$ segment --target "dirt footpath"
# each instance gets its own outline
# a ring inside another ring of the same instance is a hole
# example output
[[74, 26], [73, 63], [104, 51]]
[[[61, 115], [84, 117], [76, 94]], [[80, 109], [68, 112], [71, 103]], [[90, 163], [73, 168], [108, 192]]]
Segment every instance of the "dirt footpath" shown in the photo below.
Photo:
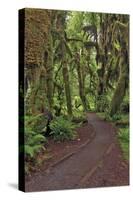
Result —
[[[122, 160], [121, 153], [116, 146], [115, 139], [115, 130], [111, 124], [102, 120], [94, 113], [90, 113], [88, 116], [88, 124], [92, 125], [95, 132], [95, 136], [92, 141], [81, 148], [75, 153], [55, 165], [46, 171], [42, 171], [32, 177], [31, 181], [26, 182], [26, 186], [25, 190], [28, 192], [35, 191], [56, 190], [63, 189], [68, 189], [81, 188], [103, 186], [127, 185], [128, 185], [128, 165]], [[122, 165], [122, 171], [121, 171], [115, 169], [117, 164], [117, 169]], [[111, 181], [115, 178], [115, 182]], [[81, 127], [79, 131], [82, 131]], [[117, 174], [119, 172], [123, 174]], [[124, 182], [122, 177], [124, 176]], [[125, 171], [125, 176], [123, 173]], [[117, 178], [114, 177], [117, 175]], [[111, 178], [113, 174], [113, 178]]]

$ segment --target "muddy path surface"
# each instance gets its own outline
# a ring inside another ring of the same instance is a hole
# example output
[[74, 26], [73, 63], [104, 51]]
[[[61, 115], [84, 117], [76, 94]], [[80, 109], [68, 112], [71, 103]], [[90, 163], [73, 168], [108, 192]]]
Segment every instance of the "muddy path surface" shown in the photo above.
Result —
[[[94, 113], [89, 113], [88, 116], [88, 124], [91, 124], [95, 132], [95, 136], [92, 141], [81, 148], [75, 153], [55, 165], [48, 170], [39, 172], [38, 174], [32, 177], [31, 181], [27, 182], [26, 183], [25, 187], [25, 191], [29, 192], [34, 191], [58, 190], [61, 189], [71, 189], [80, 188], [84, 187], [85, 183], [89, 179], [96, 169], [100, 162], [108, 151], [110, 151], [114, 142], [114, 138], [115, 130], [113, 126], [109, 123], [102, 120]], [[86, 186], [90, 187], [89, 186], [88, 183]]]

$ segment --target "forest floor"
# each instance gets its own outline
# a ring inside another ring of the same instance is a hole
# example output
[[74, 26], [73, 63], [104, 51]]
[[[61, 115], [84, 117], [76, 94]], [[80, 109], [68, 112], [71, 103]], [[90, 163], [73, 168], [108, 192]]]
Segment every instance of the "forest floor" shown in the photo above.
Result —
[[[95, 136], [95, 132], [91, 124], [89, 124], [86, 122], [76, 129], [76, 138], [72, 140], [64, 141], [55, 141], [53, 138], [49, 137], [47, 139], [47, 144], [45, 144], [45, 150], [44, 150], [41, 152], [39, 152], [36, 158], [37, 163], [34, 164], [34, 166], [32, 166], [30, 173], [27, 175], [26, 176], [26, 181], [30, 181], [34, 175], [40, 171], [44, 171], [48, 170], [53, 166], [57, 164], [63, 160], [69, 157], [73, 154], [75, 153], [87, 144], [92, 141]], [[33, 165], [32, 163], [30, 164]]]
[[[84, 137], [78, 138], [77, 141], [72, 141], [69, 143], [59, 144], [59, 146], [55, 148], [51, 142], [51, 148], [55, 153], [55, 157], [59, 162], [52, 161], [53, 165], [49, 165], [50, 161], [46, 164], [44, 162], [44, 168], [42, 167], [40, 171], [33, 175], [30, 180], [26, 181], [25, 189], [27, 192], [36, 191], [54, 190], [63, 189], [69, 189], [84, 188], [95, 187], [112, 186], [129, 185], [129, 166], [128, 162], [123, 159], [122, 153], [116, 139], [116, 130], [112, 124], [100, 119], [95, 113], [89, 113], [88, 116], [88, 124], [78, 129], [80, 136], [84, 134]], [[61, 149], [62, 147], [62, 153], [59, 153]], [[87, 133], [92, 133], [90, 134], [87, 137]]]

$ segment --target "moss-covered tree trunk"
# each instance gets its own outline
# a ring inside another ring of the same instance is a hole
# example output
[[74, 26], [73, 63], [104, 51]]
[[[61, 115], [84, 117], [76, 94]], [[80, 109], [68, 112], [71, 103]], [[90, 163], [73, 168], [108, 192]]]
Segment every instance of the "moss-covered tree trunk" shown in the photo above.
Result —
[[119, 78], [114, 94], [112, 99], [111, 106], [110, 115], [112, 116], [118, 111], [123, 100], [126, 92], [128, 81], [128, 56], [126, 52], [122, 52], [120, 62], [120, 74]]
[[52, 110], [53, 104], [53, 40], [52, 38], [51, 27], [48, 33], [48, 44], [47, 48], [44, 53], [44, 63], [46, 71], [46, 78], [47, 90], [46, 94], [47, 92], [47, 96], [48, 102], [49, 110]]
[[97, 71], [98, 79], [97, 91], [96, 104], [97, 111], [104, 111], [104, 107], [102, 103], [101, 105], [102, 98], [103, 100], [103, 95], [105, 95], [105, 91], [106, 87], [105, 82], [105, 74], [107, 67], [107, 63], [108, 55], [107, 57], [108, 51], [108, 45], [107, 40], [108, 34], [107, 30], [108, 26], [107, 20], [108, 22], [108, 16], [107, 14], [105, 19], [104, 16], [105, 18], [104, 14], [100, 14], [100, 34], [98, 47], [97, 52], [97, 58], [96, 58], [98, 63], [100, 67]]
[[63, 77], [65, 88], [65, 90], [66, 100], [68, 113], [71, 117], [72, 113], [72, 109], [71, 96], [70, 88], [69, 77], [69, 73], [67, 64], [66, 53], [66, 49], [65, 44], [62, 40], [62, 69]]
[[126, 91], [127, 87], [128, 89], [129, 69], [129, 54], [128, 56], [129, 48], [129, 44], [128, 37], [129, 31], [128, 16], [125, 15], [121, 16], [121, 20], [116, 22], [117, 25], [119, 29], [119, 33], [120, 37], [119, 39], [120, 45], [120, 63], [119, 61], [120, 68], [120, 72], [118, 82], [115, 90], [114, 93], [111, 104], [110, 115], [113, 116], [119, 109], [124, 98]]
[[76, 66], [78, 77], [79, 89], [79, 93], [82, 103], [84, 110], [87, 111], [86, 96], [85, 95], [84, 80], [82, 76], [81, 67], [80, 60], [80, 56], [77, 52], [76, 59]]
[[27, 85], [27, 89], [25, 91], [25, 100], [26, 114], [35, 114], [41, 111], [42, 109], [43, 108], [48, 106], [48, 104], [50, 108], [52, 104], [52, 65], [52, 56], [53, 58], [52, 51], [52, 45], [51, 47], [52, 41], [51, 34], [49, 31], [51, 26], [52, 20], [51, 15], [51, 11], [47, 10], [35, 9], [27, 9], [29, 8], [25, 9], [25, 76], [28, 83]]
[[57, 28], [58, 26], [58, 32], [60, 39], [60, 47], [61, 53], [62, 59], [61, 57], [62, 66], [63, 82], [64, 80], [65, 92], [67, 108], [68, 115], [72, 116], [72, 105], [71, 94], [70, 83], [69, 76], [68, 63], [66, 44], [65, 29], [66, 13], [67, 12], [59, 12], [58, 15], [58, 23]]

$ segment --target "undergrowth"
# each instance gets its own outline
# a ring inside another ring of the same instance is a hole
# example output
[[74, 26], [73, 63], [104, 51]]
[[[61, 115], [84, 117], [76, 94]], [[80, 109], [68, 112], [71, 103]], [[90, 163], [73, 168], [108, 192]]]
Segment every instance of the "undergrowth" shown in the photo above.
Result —
[[58, 141], [71, 140], [75, 139], [76, 135], [76, 130], [75, 132], [76, 125], [69, 119], [65, 119], [64, 117], [60, 116], [61, 117], [56, 117], [50, 124], [51, 134], [50, 132], [51, 136], [55, 139], [54, 140]]
[[129, 160], [129, 128], [127, 127], [125, 128], [120, 128], [118, 134], [118, 140], [120, 144], [121, 148], [123, 152], [124, 158], [127, 160]]
[[30, 169], [35, 163], [35, 159], [38, 153], [43, 150], [44, 152], [45, 148], [44, 146], [47, 141], [45, 137], [41, 134], [41, 130], [39, 126], [41, 123], [41, 121], [44, 127], [45, 125], [44, 121], [43, 123], [42, 115], [38, 115], [36, 116], [25, 116], [25, 132], [24, 137], [25, 141], [23, 151], [24, 149], [25, 159], [25, 172], [28, 174], [30, 170]]

